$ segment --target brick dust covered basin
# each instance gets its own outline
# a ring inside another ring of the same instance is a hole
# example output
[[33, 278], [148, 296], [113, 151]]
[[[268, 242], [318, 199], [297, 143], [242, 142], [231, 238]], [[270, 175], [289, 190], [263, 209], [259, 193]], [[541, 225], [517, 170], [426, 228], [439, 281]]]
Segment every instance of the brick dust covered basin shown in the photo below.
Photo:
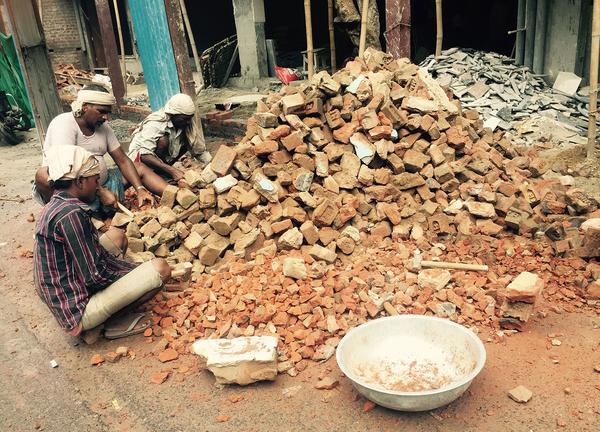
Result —
[[341, 340], [336, 354], [339, 367], [363, 396], [384, 407], [404, 411], [422, 411], [434, 409], [450, 403], [464, 393], [485, 364], [486, 354], [483, 344], [475, 334], [468, 329], [451, 321], [433, 317], [414, 315], [403, 315], [378, 319], [364, 324], [352, 330]]

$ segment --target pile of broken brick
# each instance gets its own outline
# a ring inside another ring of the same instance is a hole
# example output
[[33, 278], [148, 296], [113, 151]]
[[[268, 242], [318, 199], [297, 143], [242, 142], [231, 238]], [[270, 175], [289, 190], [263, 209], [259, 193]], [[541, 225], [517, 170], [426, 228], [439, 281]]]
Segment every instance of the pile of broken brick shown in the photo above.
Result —
[[[530, 314], [510, 313], [516, 308], [530, 309], [522, 299], [506, 296], [508, 306], [499, 311], [512, 276], [501, 272], [482, 275], [436, 269], [419, 270], [411, 257], [418, 247], [429, 259], [482, 262], [486, 257], [496, 262], [507, 257], [507, 238], [520, 238], [523, 256], [543, 244], [535, 257], [538, 267], [561, 254], [575, 259], [597, 255], [599, 226], [593, 224], [585, 233], [578, 225], [597, 213], [597, 201], [572, 185], [569, 179], [554, 176], [533, 149], [516, 148], [499, 133], [485, 128], [476, 110], [461, 111], [460, 102], [450, 100], [446, 91], [422, 69], [404, 59], [397, 60], [372, 49], [331, 76], [323, 70], [301, 86], [289, 86], [259, 102], [256, 113], [248, 122], [246, 135], [235, 147], [221, 146], [208, 166], [185, 171], [186, 188], [168, 187], [158, 207], [114, 218], [113, 225], [125, 227], [129, 241], [128, 258], [137, 262], [163, 256], [172, 263], [176, 277], [190, 284], [179, 284], [155, 299], [153, 335], [162, 347], [184, 352], [195, 339], [270, 334], [280, 337], [280, 370], [294, 374], [306, 367], [306, 360], [323, 361], [332, 355], [338, 340], [347, 330], [369, 318], [400, 313], [420, 313], [448, 317], [459, 322], [498, 324], [500, 314], [511, 329], [528, 320]], [[490, 246], [474, 252], [472, 240], [481, 239]], [[514, 257], [515, 268], [536, 272]], [[552, 296], [569, 283], [562, 285], [553, 284]], [[527, 287], [539, 291], [539, 280]], [[527, 296], [526, 303], [540, 294]]]

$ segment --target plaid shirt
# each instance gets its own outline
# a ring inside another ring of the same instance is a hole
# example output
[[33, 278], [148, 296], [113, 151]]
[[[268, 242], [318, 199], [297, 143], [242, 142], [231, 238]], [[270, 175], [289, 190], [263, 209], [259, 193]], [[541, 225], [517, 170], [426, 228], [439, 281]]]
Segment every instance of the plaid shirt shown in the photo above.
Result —
[[98, 233], [86, 211], [82, 208], [83, 202], [63, 191], [54, 194], [51, 200], [44, 208], [37, 222], [35, 233], [34, 268], [34, 280], [37, 292], [50, 309], [61, 326], [69, 332], [79, 325], [90, 297], [95, 293], [105, 288], [134, 269], [137, 265], [113, 257], [100, 245]]

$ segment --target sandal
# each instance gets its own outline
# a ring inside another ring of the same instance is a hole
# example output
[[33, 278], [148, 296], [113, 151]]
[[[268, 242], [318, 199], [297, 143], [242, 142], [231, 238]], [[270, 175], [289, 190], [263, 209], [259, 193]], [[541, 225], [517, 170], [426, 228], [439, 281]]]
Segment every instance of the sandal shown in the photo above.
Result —
[[[117, 339], [141, 333], [151, 326], [151, 320], [143, 313], [138, 313], [134, 314], [126, 314], [110, 320], [110, 322], [105, 325], [104, 337], [107, 339]], [[148, 319], [143, 320], [144, 318]]]

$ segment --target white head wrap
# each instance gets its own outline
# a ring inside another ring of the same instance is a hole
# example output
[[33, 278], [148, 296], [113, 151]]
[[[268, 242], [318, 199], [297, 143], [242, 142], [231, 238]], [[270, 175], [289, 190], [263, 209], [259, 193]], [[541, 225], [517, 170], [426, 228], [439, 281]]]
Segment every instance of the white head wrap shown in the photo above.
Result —
[[[192, 98], [185, 94], [180, 93], [171, 97], [164, 107], [158, 111], [152, 113], [145, 118], [136, 128], [132, 133], [132, 137], [141, 131], [145, 124], [149, 122], [169, 122], [171, 115], [183, 114], [195, 116], [196, 110], [195, 104]], [[193, 154], [200, 154], [206, 151], [204, 136], [199, 119], [193, 118], [189, 125], [185, 128], [184, 132]], [[176, 156], [174, 153], [170, 156]]]
[[164, 107], [165, 113], [172, 115], [182, 114], [185, 115], [194, 115], [196, 109], [194, 102], [191, 97], [185, 94], [180, 93], [171, 97]]
[[116, 100], [112, 94], [99, 91], [89, 90], [80, 90], [77, 95], [77, 99], [71, 104], [72, 111], [76, 117], [80, 116], [82, 112], [82, 107], [84, 103], [98, 105], [111, 106], [115, 104]]
[[90, 152], [79, 146], [73, 145], [53, 145], [46, 152], [46, 158], [48, 165], [50, 181], [65, 180], [73, 180], [79, 177], [89, 177], [100, 173], [101, 168], [99, 162]]

